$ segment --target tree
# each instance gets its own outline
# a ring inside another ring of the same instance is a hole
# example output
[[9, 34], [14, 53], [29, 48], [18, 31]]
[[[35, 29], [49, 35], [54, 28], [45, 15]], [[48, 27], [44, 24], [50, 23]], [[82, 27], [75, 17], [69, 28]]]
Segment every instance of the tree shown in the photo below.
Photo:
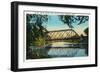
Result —
[[87, 16], [78, 16], [66, 15], [59, 15], [60, 18], [62, 22], [64, 22], [66, 24], [71, 28], [73, 28], [72, 22], [73, 23], [77, 23], [77, 25], [79, 25], [86, 22], [87, 20], [88, 22], [89, 17]]
[[45, 38], [44, 36], [46, 35], [48, 31], [46, 29], [42, 24], [45, 22], [47, 22], [48, 18], [48, 16], [46, 15], [32, 14], [27, 14], [26, 17], [26, 26], [27, 24], [26, 28], [27, 32], [25, 33], [27, 34], [26, 37], [27, 41], [26, 39], [27, 45], [27, 58], [30, 58], [30, 54], [29, 56], [30, 52], [30, 46], [32, 45], [36, 46], [40, 46], [43, 45]]
[[87, 36], [88, 36], [88, 29], [87, 27], [84, 31]]

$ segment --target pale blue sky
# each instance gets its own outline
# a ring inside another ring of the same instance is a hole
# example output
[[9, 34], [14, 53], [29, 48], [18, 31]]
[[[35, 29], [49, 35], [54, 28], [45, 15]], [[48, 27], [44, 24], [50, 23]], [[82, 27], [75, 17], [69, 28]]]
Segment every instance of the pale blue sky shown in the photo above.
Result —
[[43, 23], [45, 24], [48, 31], [56, 30], [67, 29], [68, 29], [68, 26], [63, 23], [59, 18], [57, 15], [52, 15], [48, 16], [48, 22], [47, 23]]
[[[49, 15], [48, 17], [48, 21], [45, 23], [42, 24], [45, 25], [46, 29], [49, 31], [56, 30], [60, 30], [69, 29], [68, 25], [63, 23], [59, 18], [57, 15]], [[86, 21], [86, 22], [79, 25], [76, 24], [78, 23], [75, 23], [71, 24], [75, 27], [73, 29], [79, 33], [80, 31], [80, 34], [85, 34], [83, 33], [84, 29], [88, 27], [88, 23], [90, 22]]]

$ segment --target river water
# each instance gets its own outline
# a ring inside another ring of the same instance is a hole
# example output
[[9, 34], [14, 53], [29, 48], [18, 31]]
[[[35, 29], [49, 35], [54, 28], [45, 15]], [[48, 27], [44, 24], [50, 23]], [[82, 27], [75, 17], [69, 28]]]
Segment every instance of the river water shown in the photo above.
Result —
[[[34, 54], [38, 53], [40, 57], [41, 56], [45, 55], [49, 58], [50, 56], [50, 58], [61, 57], [80, 57], [87, 56], [87, 52], [86, 48], [84, 48], [80, 47], [82, 48], [75, 46], [72, 45], [77, 45], [77, 43], [61, 42], [54, 42], [50, 44], [48, 49], [48, 47], [43, 48], [45, 47], [41, 48], [33, 47], [34, 46], [31, 47], [32, 51], [32, 54]], [[79, 44], [78, 43], [78, 45], [79, 45]], [[70, 47], [71, 46], [73, 47]]]
[[[87, 56], [85, 48], [73, 48], [75, 47], [71, 48], [73, 47], [69, 48], [68, 47], [69, 45], [67, 44], [71, 44], [73, 43], [61, 42], [54, 42], [54, 44], [53, 42], [49, 51], [48, 50], [48, 55], [52, 57], [76, 57], [83, 56]], [[59, 47], [59, 48], [55, 48], [55, 47]], [[67, 48], [64, 48], [65, 46]], [[74, 42], [73, 44], [75, 44]], [[60, 48], [60, 47], [61, 47], [61, 48]], [[62, 48], [62, 47], [63, 47], [63, 48]]]

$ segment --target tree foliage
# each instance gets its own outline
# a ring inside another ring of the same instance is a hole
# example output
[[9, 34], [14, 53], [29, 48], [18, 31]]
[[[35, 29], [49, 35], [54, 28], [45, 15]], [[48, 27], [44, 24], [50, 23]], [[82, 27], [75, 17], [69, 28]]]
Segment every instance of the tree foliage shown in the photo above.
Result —
[[79, 25], [83, 23], [84, 23], [89, 20], [89, 17], [87, 16], [77, 16], [65, 15], [61, 15], [59, 16], [61, 20], [61, 21], [68, 25], [70, 28], [73, 28], [73, 24], [72, 26], [73, 23], [77, 23], [77, 25]]
[[45, 35], [47, 31], [45, 27], [44, 29], [44, 26], [42, 24], [48, 20], [47, 15], [41, 15], [37, 14], [39, 15], [35, 14], [27, 14], [27, 35], [28, 33], [30, 37], [27, 39], [31, 39], [29, 40], [31, 43], [31, 40], [35, 40], [33, 41], [37, 40], [38, 37], [44, 37], [44, 35]]
[[45, 26], [41, 25], [48, 20], [48, 19], [47, 15], [41, 15], [37, 14], [39, 15], [35, 14], [27, 14], [26, 17], [26, 27], [27, 33], [26, 31], [27, 36], [26, 34], [27, 42], [27, 59], [28, 57], [30, 48], [29, 47], [33, 45], [36, 46], [40, 46], [44, 44], [45, 40], [45, 36], [48, 31], [47, 32], [46, 28], [43, 27]]
[[87, 36], [88, 34], [88, 29], [87, 27], [84, 31]]

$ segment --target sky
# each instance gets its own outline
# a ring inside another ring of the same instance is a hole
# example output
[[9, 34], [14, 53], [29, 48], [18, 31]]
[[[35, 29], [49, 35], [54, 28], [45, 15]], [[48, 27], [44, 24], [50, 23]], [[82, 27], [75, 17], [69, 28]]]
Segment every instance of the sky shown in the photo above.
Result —
[[[43, 24], [44, 28], [45, 26], [48, 31], [59, 30], [70, 29], [67, 24], [65, 24], [61, 21], [57, 15], [49, 15], [48, 17], [48, 21], [44, 23]], [[85, 33], [83, 32], [86, 27], [87, 29], [89, 22], [87, 20], [86, 22], [79, 25], [78, 25], [75, 23], [71, 24], [75, 27], [73, 28], [80, 36], [81, 34], [85, 35]]]
[[57, 15], [50, 15], [48, 18], [48, 19], [47, 23], [45, 23], [43, 24], [47, 26], [46, 27], [48, 31], [57, 30], [68, 29], [69, 27], [62, 22]]

